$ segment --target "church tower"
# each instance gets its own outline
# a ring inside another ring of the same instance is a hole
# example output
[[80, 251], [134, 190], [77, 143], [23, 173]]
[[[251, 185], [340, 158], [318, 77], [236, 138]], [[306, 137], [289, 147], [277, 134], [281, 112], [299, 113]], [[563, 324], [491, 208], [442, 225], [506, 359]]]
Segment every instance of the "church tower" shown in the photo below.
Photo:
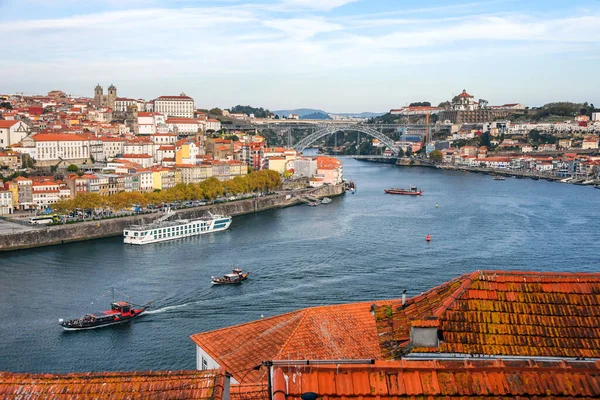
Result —
[[108, 100], [106, 105], [109, 107], [114, 108], [116, 97], [117, 99], [117, 88], [112, 84], [111, 84], [108, 89], [108, 93], [107, 100]]
[[125, 121], [126, 125], [130, 128], [130, 132], [134, 133], [135, 135], [139, 134], [138, 119], [138, 111], [137, 106], [138, 105], [134, 104], [127, 107], [126, 119]]
[[94, 102], [97, 106], [101, 106], [102, 105], [103, 93], [103, 88], [98, 83], [94, 90]]

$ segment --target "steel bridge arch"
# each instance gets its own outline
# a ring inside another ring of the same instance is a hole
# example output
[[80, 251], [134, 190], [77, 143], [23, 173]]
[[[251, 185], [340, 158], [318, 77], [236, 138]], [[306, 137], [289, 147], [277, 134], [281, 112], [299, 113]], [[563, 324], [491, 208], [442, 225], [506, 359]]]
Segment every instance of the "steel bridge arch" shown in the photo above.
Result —
[[382, 133], [373, 128], [362, 125], [348, 125], [344, 126], [325, 126], [299, 141], [293, 146], [294, 150], [301, 152], [315, 142], [320, 139], [328, 135], [334, 134], [340, 131], [355, 131], [360, 132], [372, 137], [376, 138], [390, 149], [394, 155], [398, 155], [398, 147], [395, 146], [394, 141]]

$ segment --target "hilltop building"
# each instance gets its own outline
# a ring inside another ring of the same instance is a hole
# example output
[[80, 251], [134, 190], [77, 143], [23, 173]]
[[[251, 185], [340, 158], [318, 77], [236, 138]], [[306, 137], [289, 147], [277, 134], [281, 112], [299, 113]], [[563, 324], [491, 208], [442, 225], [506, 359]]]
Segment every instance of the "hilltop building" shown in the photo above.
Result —
[[154, 111], [169, 117], [194, 118], [194, 100], [183, 92], [178, 96], [161, 96], [154, 100]]
[[525, 108], [522, 104], [516, 103], [506, 104], [502, 106], [488, 106], [487, 101], [476, 102], [474, 97], [464, 89], [460, 94], [454, 97], [450, 103], [449, 107], [440, 113], [440, 121], [449, 121], [454, 124], [473, 123], [484, 123], [492, 121], [497, 118], [504, 118], [511, 114], [522, 112]]
[[106, 107], [115, 108], [115, 101], [117, 98], [117, 88], [112, 84], [108, 87], [108, 92], [105, 96], [103, 92], [103, 87], [98, 84], [97, 85], [94, 90], [94, 104], [99, 107]]

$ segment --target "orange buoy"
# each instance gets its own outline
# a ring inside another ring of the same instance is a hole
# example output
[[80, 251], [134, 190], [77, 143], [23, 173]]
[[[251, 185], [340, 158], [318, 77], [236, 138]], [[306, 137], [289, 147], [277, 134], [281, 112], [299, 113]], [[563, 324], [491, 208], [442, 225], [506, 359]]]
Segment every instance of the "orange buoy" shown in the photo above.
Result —
[[430, 234], [427, 234], [426, 239], [427, 242], [430, 242], [431, 241], [431, 237]]

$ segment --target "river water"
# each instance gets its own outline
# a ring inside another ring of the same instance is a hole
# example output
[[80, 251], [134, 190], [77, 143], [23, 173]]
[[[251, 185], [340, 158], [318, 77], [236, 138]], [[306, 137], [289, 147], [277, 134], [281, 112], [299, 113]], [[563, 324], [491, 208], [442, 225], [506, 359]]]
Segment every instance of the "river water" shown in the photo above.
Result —
[[[344, 175], [357, 183], [357, 193], [335, 198], [331, 204], [314, 207], [299, 206], [235, 218], [229, 231], [139, 247], [124, 245], [120, 237], [0, 254], [0, 370], [38, 372], [195, 369], [195, 349], [189, 335], [310, 306], [401, 297], [404, 288], [410, 297], [464, 273], [480, 269], [523, 269], [539, 271], [600, 272], [599, 253], [600, 190], [589, 187], [512, 178], [497, 182], [487, 175], [420, 168], [404, 168], [344, 159]], [[111, 286], [125, 293], [140, 304], [153, 300], [153, 311], [132, 323], [88, 331], [64, 332], [57, 323], [59, 318], [75, 317], [108, 307]], [[238, 287], [211, 287], [210, 276], [226, 274], [233, 263], [252, 272], [250, 279]], [[426, 191], [421, 198], [385, 195], [384, 187], [406, 187], [412, 183]], [[424, 240], [431, 233], [431, 244]]]

